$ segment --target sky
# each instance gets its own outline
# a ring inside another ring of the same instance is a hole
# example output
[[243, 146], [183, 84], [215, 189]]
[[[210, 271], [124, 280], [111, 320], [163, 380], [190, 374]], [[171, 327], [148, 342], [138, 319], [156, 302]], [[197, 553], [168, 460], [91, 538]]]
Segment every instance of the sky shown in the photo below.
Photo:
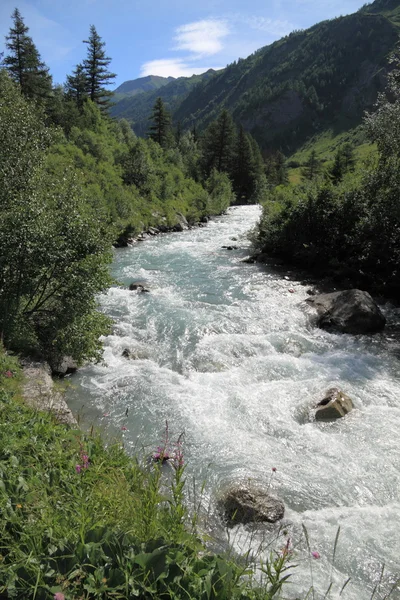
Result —
[[12, 23], [11, 15], [15, 7], [19, 8], [29, 32], [44, 61], [49, 67], [55, 83], [64, 83], [67, 75], [85, 58], [87, 46], [81, 42], [88, 38], [89, 27], [93, 24], [104, 42], [107, 55], [112, 58], [110, 69], [117, 74], [113, 88], [128, 80], [152, 74], [177, 77], [201, 73], [211, 68], [219, 69], [239, 58], [244, 58], [261, 47], [267, 45], [297, 29], [305, 29], [320, 21], [355, 12], [364, 4], [364, 0], [21, 0], [0, 0], [0, 52], [6, 52], [5, 38]]

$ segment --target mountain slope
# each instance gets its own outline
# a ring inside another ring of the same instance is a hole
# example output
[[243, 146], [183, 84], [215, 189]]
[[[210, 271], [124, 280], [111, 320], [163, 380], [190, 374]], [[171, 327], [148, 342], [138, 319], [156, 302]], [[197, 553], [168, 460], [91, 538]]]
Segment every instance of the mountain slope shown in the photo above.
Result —
[[167, 78], [163, 77], [150, 75], [145, 77], [127, 81], [122, 84], [114, 91], [115, 97], [120, 98], [128, 96], [134, 96], [139, 93], [151, 91], [158, 89], [166, 85], [175, 79], [172, 77]]
[[[236, 122], [241, 122], [254, 136], [263, 148], [280, 149], [288, 155], [302, 146], [306, 140], [321, 131], [331, 128], [336, 134], [354, 128], [361, 122], [364, 111], [372, 106], [379, 90], [384, 89], [387, 58], [398, 42], [399, 27], [397, 22], [400, 0], [386, 2], [381, 0], [355, 14], [320, 23], [308, 30], [295, 32], [277, 42], [258, 51], [247, 59], [234, 63], [182, 101], [173, 117], [188, 129], [195, 122], [200, 127], [205, 126], [214, 119], [223, 107], [231, 111]], [[381, 15], [382, 5], [386, 10]]]
[[[148, 128], [148, 119], [151, 113], [156, 100], [159, 96], [162, 98], [168, 110], [172, 113], [178, 106], [195, 87], [202, 82], [207, 81], [214, 77], [217, 72], [211, 69], [201, 75], [194, 75], [191, 77], [182, 77], [175, 79], [171, 78], [166, 84], [154, 89], [148, 91], [144, 91], [138, 94], [114, 98], [115, 104], [110, 111], [111, 116], [118, 118], [125, 118], [131, 123], [134, 130], [138, 135], [145, 135]], [[123, 83], [118, 89], [127, 87], [131, 89], [135, 82], [140, 82], [139, 79]], [[150, 76], [153, 80], [166, 78], [157, 78], [154, 76]]]

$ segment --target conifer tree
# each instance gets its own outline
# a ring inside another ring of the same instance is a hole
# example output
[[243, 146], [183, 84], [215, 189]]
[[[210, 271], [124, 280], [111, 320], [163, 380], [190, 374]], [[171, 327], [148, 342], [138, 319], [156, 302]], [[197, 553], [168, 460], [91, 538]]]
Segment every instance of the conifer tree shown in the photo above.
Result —
[[[86, 91], [90, 99], [95, 103], [105, 112], [108, 108], [110, 104], [110, 97], [114, 94], [105, 88], [117, 75], [107, 70], [112, 58], [106, 56], [105, 49], [105, 43], [98, 34], [94, 25], [91, 25], [89, 39], [83, 42], [88, 45], [87, 52], [87, 57], [83, 63], [83, 70], [86, 80]], [[75, 78], [78, 73], [75, 70]]]
[[239, 202], [247, 202], [253, 194], [256, 175], [255, 170], [255, 164], [251, 142], [242, 125], [240, 125], [234, 156], [232, 167], [232, 172], [233, 188]]
[[149, 137], [159, 144], [159, 145], [164, 148], [169, 146], [171, 139], [171, 119], [169, 114], [165, 107], [161, 97], [158, 97], [153, 108], [153, 111], [150, 117], [152, 123], [149, 128]]
[[83, 106], [84, 99], [88, 97], [87, 86], [87, 81], [85, 72], [84, 68], [82, 64], [78, 64], [72, 74], [67, 76], [67, 80], [65, 86], [65, 90], [67, 98], [74, 100], [77, 106], [80, 108]]
[[317, 159], [316, 151], [312, 150], [306, 163], [301, 172], [303, 178], [311, 181], [315, 179], [319, 174], [321, 169], [321, 165], [319, 159]]
[[48, 68], [42, 60], [38, 51], [31, 38], [28, 34], [29, 29], [24, 23], [23, 19], [17, 7], [13, 12], [12, 17], [14, 24], [6, 38], [6, 45], [10, 53], [4, 60], [4, 64], [12, 79], [19, 84], [22, 93], [29, 98], [42, 99], [49, 97], [52, 91], [52, 81]]
[[205, 133], [203, 140], [203, 168], [207, 177], [214, 168], [221, 172], [231, 172], [234, 151], [235, 137], [235, 127], [231, 115], [227, 110], [223, 110], [217, 120], [210, 124]]

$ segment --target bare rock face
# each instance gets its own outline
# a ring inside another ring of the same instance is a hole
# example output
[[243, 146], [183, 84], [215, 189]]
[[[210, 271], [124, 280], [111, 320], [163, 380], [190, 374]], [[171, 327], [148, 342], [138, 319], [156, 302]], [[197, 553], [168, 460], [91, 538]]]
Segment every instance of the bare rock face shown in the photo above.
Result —
[[244, 524], [252, 522], [265, 522], [274, 523], [284, 517], [284, 505], [280, 500], [270, 495], [268, 490], [262, 488], [249, 482], [243, 482], [234, 484], [225, 490], [222, 494], [218, 502], [219, 508], [229, 526], [233, 526], [240, 523]]
[[330, 331], [338, 331], [343, 333], [360, 334], [376, 333], [382, 331], [386, 325], [386, 320], [377, 304], [372, 298], [369, 293], [361, 290], [354, 289], [344, 291], [318, 295], [306, 300], [310, 305], [314, 306], [318, 314], [318, 326], [323, 329]]
[[323, 400], [317, 404], [315, 416], [317, 421], [332, 421], [345, 416], [347, 414], [353, 409], [353, 403], [349, 396], [348, 396], [337, 388], [330, 388], [327, 392]]
[[25, 402], [34, 409], [53, 413], [56, 419], [60, 422], [76, 428], [77, 423], [65, 400], [62, 392], [55, 388], [51, 376], [51, 369], [47, 363], [26, 363], [23, 369], [25, 381], [23, 389], [23, 394]]
[[49, 362], [51, 370], [53, 376], [63, 377], [69, 374], [75, 373], [78, 367], [77, 363], [72, 357], [68, 356], [63, 356], [58, 362], [50, 360]]

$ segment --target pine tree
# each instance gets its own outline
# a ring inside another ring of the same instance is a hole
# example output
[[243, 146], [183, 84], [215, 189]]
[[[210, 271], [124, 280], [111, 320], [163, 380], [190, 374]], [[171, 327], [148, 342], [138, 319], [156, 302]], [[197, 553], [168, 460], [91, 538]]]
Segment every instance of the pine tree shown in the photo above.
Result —
[[47, 98], [51, 95], [52, 89], [52, 81], [48, 68], [42, 60], [39, 53], [30, 36], [27, 35], [29, 30], [25, 24], [19, 11], [16, 7], [12, 15], [14, 26], [10, 28], [9, 34], [6, 38], [6, 45], [10, 53], [4, 60], [4, 64], [10, 75], [15, 82], [19, 84], [22, 93], [29, 98], [42, 99]]
[[237, 138], [231, 173], [233, 184], [233, 188], [237, 198], [240, 203], [247, 203], [254, 191], [256, 175], [255, 170], [255, 164], [251, 142], [242, 125], [240, 125], [239, 132]]
[[169, 114], [165, 107], [161, 97], [158, 97], [153, 108], [153, 111], [149, 119], [153, 122], [149, 129], [148, 136], [160, 145], [160, 146], [164, 148], [169, 146], [171, 141], [171, 119]]
[[85, 72], [84, 68], [82, 64], [78, 64], [72, 74], [67, 76], [67, 80], [65, 86], [65, 91], [67, 98], [74, 100], [79, 108], [82, 108], [84, 100], [88, 97], [87, 86], [87, 81]]
[[235, 139], [236, 135], [235, 128], [231, 115], [227, 110], [223, 110], [217, 120], [210, 124], [205, 133], [203, 140], [203, 169], [207, 177], [214, 168], [221, 172], [231, 173], [234, 150]]
[[[89, 98], [101, 108], [105, 113], [110, 105], [110, 97], [114, 94], [105, 88], [117, 75], [107, 70], [112, 58], [106, 56], [104, 48], [105, 44], [98, 34], [94, 25], [90, 25], [90, 35], [88, 40], [84, 40], [84, 43], [88, 45], [87, 52], [87, 57], [83, 63], [83, 69], [86, 79], [86, 90]], [[75, 71], [75, 76], [78, 74]]]
[[317, 159], [316, 151], [312, 150], [306, 163], [301, 172], [303, 178], [311, 181], [315, 179], [319, 174], [321, 169], [321, 165], [319, 159]]

